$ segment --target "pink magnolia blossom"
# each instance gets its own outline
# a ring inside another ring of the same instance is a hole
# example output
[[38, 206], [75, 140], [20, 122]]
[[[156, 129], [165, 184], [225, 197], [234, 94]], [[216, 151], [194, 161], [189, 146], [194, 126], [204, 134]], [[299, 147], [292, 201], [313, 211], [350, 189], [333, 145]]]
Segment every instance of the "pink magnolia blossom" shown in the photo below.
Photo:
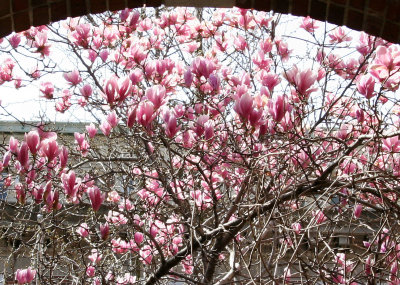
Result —
[[106, 276], [105, 275], [105, 280], [108, 281], [113, 281], [114, 279], [114, 274], [113, 276], [112, 272], [108, 272]]
[[160, 23], [159, 23], [161, 28], [165, 28], [169, 26], [174, 25], [177, 23], [178, 16], [176, 12], [172, 12], [168, 13], [166, 12], [161, 15]]
[[88, 132], [89, 138], [93, 138], [96, 135], [97, 131], [97, 130], [94, 124], [92, 123], [91, 123], [85, 127], [87, 132]]
[[351, 272], [353, 269], [355, 264], [347, 257], [345, 253], [337, 253], [335, 258], [338, 265], [343, 268], [343, 270], [347, 273]]
[[312, 213], [314, 217], [316, 223], [319, 224], [320, 224], [326, 221], [327, 219], [327, 218], [323, 212], [324, 211], [318, 210], [314, 211], [312, 212], [314, 213]]
[[135, 28], [136, 28], [136, 26], [140, 18], [140, 13], [137, 11], [132, 11], [131, 15], [130, 13], [129, 25], [130, 27]]
[[[57, 210], [61, 209], [62, 206], [60, 202], [59, 201], [59, 192], [57, 191], [52, 191], [51, 188], [51, 182], [50, 184], [46, 184], [45, 191], [43, 195], [43, 199], [44, 199], [46, 203], [47, 211], [50, 212], [53, 210]], [[50, 187], [47, 186], [50, 185]]]
[[109, 54], [108, 50], [104, 49], [106, 50], [102, 50], [99, 54], [99, 55], [103, 62], [106, 62], [107, 58], [108, 58]]
[[128, 110], [126, 118], [127, 116], [127, 126], [130, 128], [132, 128], [136, 121], [136, 107], [134, 106], [129, 109]]
[[260, 50], [252, 56], [252, 62], [257, 65], [259, 69], [267, 71], [270, 69], [270, 64], [271, 66], [272, 61], [266, 54], [264, 51]]
[[28, 188], [31, 188], [32, 186], [31, 182], [35, 181], [36, 177], [37, 177], [35, 169], [30, 169], [27, 173], [26, 177], [26, 181], [28, 185]]
[[21, 183], [17, 183], [15, 186], [16, 197], [18, 202], [22, 205], [24, 205], [26, 201], [26, 190], [22, 184]]
[[154, 109], [158, 109], [159, 108], [164, 104], [166, 103], [166, 90], [164, 86], [159, 85], [155, 85], [147, 89], [145, 94], [147, 99], [151, 102], [153, 103]]
[[245, 72], [240, 73], [239, 76], [232, 76], [231, 79], [232, 83], [236, 86], [246, 87], [246, 88], [250, 87], [251, 80], [250, 75], [249, 73], [244, 71]]
[[86, 275], [89, 277], [94, 277], [95, 275], [95, 267], [93, 266], [88, 266], [86, 270]]
[[49, 162], [52, 162], [54, 158], [58, 156], [59, 152], [58, 142], [52, 139], [46, 139], [42, 141], [41, 146], [41, 151], [43, 154], [43, 155], [47, 157]]
[[266, 38], [266, 39], [260, 42], [259, 44], [260, 48], [263, 52], [264, 53], [266, 54], [272, 51], [273, 46], [273, 42], [272, 42], [271, 38]]
[[352, 38], [349, 35], [348, 37], [345, 31], [344, 31], [342, 27], [337, 27], [335, 30], [328, 35], [330, 38], [330, 42], [333, 43], [339, 43], [347, 41], [351, 41]]
[[129, 243], [119, 238], [117, 239], [113, 239], [111, 240], [112, 248], [113, 252], [120, 254], [123, 254], [127, 252], [130, 248], [131, 247]]
[[300, 234], [302, 227], [300, 223], [297, 222], [292, 224], [292, 228], [295, 232], [296, 234]]
[[38, 32], [35, 36], [34, 46], [37, 48], [36, 52], [41, 54], [42, 57], [51, 55], [50, 54], [50, 44], [48, 44], [47, 39], [47, 33], [45, 32]]
[[100, 225], [100, 235], [103, 240], [106, 240], [108, 238], [110, 230], [109, 228], [109, 224], [107, 222], [105, 223]]
[[259, 75], [262, 85], [267, 87], [270, 93], [271, 93], [275, 86], [276, 86], [280, 83], [280, 79], [278, 75], [273, 73], [268, 73], [264, 71], [261, 71], [261, 73]]
[[143, 246], [139, 253], [142, 258], [143, 262], [148, 265], [151, 264], [153, 256], [152, 250], [150, 246], [148, 245], [144, 245], [146, 246]]
[[82, 96], [86, 99], [88, 99], [92, 94], [92, 88], [89, 84], [85, 84], [81, 89], [80, 87], [80, 92]]
[[130, 79], [132, 84], [135, 85], [141, 81], [143, 80], [143, 74], [141, 70], [139, 69], [134, 69], [129, 75], [129, 79]]
[[372, 64], [369, 69], [370, 73], [376, 78], [382, 82], [387, 79], [392, 72], [398, 70], [400, 67], [400, 52], [397, 48], [393, 47], [388, 48], [384, 46], [379, 46], [376, 51], [376, 56]]
[[200, 57], [196, 57], [192, 63], [192, 71], [195, 75], [199, 77], [204, 76], [204, 78], [208, 79], [209, 75], [215, 71], [217, 67], [216, 67], [215, 63], [211, 61], [208, 59]]
[[111, 112], [107, 115], [107, 121], [110, 125], [112, 129], [113, 128], [117, 126], [119, 121], [119, 117], [118, 119], [117, 115], [115, 111]]
[[116, 93], [118, 89], [118, 85], [116, 77], [112, 77], [112, 78], [108, 80], [104, 88], [105, 96], [105, 98], [108, 104], [113, 105], [116, 100]]
[[302, 71], [299, 70], [295, 64], [294, 67], [290, 70], [285, 73], [284, 72], [284, 76], [290, 84], [294, 85], [294, 88], [295, 86], [297, 92], [302, 95], [304, 95], [306, 100], [310, 94], [316, 90], [315, 88], [311, 88], [312, 85], [316, 82], [317, 76], [309, 69]]
[[36, 129], [39, 134], [41, 140], [46, 140], [44, 139], [53, 140], [57, 140], [57, 133], [53, 132], [50, 132], [46, 131], [43, 129], [43, 125], [39, 124], [38, 125]]
[[140, 103], [136, 111], [136, 118], [138, 123], [145, 127], [148, 127], [155, 118], [156, 116], [155, 109], [153, 103], [148, 101], [145, 101]]
[[365, 119], [365, 112], [361, 109], [357, 109], [356, 112], [356, 117], [358, 121], [358, 122], [362, 123]]
[[25, 134], [25, 140], [28, 146], [30, 151], [32, 154], [36, 154], [39, 149], [40, 145], [40, 139], [39, 135], [37, 131], [31, 131], [27, 134]]
[[82, 145], [85, 140], [85, 136], [82, 132], [82, 134], [77, 132], [74, 133], [75, 141], [76, 141], [78, 145]]
[[149, 18], [145, 18], [144, 20], [139, 23], [139, 27], [138, 30], [142, 31], [146, 31], [150, 30], [153, 26], [152, 20]]
[[75, 141], [77, 142], [78, 146], [78, 150], [81, 151], [82, 155], [85, 156], [87, 155], [89, 147], [90, 147], [88, 142], [87, 142], [85, 138], [85, 134], [83, 133], [81, 134], [77, 132], [74, 133]]
[[10, 44], [15, 50], [18, 47], [21, 41], [21, 36], [18, 34], [13, 34], [9, 39]]
[[336, 137], [342, 140], [344, 140], [348, 138], [348, 137], [351, 133], [351, 127], [350, 127], [347, 125], [342, 125], [339, 130], [335, 132]]
[[287, 99], [285, 95], [279, 95], [268, 103], [269, 112], [274, 120], [278, 123], [282, 120], [286, 113], [288, 109], [287, 103]]
[[93, 249], [92, 248], [91, 253], [88, 257], [90, 261], [91, 260], [93, 264], [99, 263], [102, 259], [103, 256], [102, 255], [97, 249]]
[[87, 46], [88, 48], [88, 40], [91, 36], [91, 31], [92, 27], [91, 24], [79, 24], [74, 27], [75, 31], [71, 34], [72, 40], [76, 45], [79, 45], [86, 48]]
[[369, 99], [375, 96], [376, 94], [374, 91], [375, 81], [372, 77], [368, 75], [365, 75], [361, 77], [361, 78], [357, 83], [357, 88], [360, 93], [368, 99]]
[[359, 39], [359, 44], [356, 48], [358, 52], [365, 56], [370, 53], [373, 47], [374, 43], [375, 37], [369, 35], [361, 31]]
[[122, 214], [118, 212], [114, 211], [109, 211], [107, 216], [106, 217], [107, 222], [118, 225], [123, 225], [127, 223], [128, 221], [126, 217]]
[[108, 121], [103, 121], [100, 125], [99, 127], [101, 131], [102, 131], [105, 136], [109, 136], [111, 132], [112, 128], [110, 124], [109, 125]]
[[363, 208], [361, 204], [356, 204], [354, 208], [354, 213], [353, 213], [355, 218], [357, 219], [361, 216], [362, 208]]
[[92, 63], [95, 62], [95, 61], [97, 57], [97, 52], [93, 50], [89, 50], [88, 53], [88, 58]]
[[66, 147], [62, 147], [59, 153], [59, 158], [60, 166], [61, 168], [65, 168], [67, 164], [68, 160], [68, 149]]
[[193, 260], [192, 255], [188, 255], [182, 262], [183, 268], [184, 266], [185, 273], [190, 275], [193, 274], [194, 267], [193, 264]]
[[29, 154], [28, 150], [29, 148], [27, 144], [28, 143], [23, 142], [22, 143], [18, 151], [17, 159], [21, 164], [21, 166], [27, 169], [29, 164]]
[[134, 210], [135, 208], [134, 204], [128, 199], [122, 198], [118, 206], [120, 208], [118, 209], [123, 209], [129, 211]]
[[27, 284], [32, 282], [35, 278], [36, 274], [36, 270], [31, 269], [31, 267], [26, 268], [28, 269], [18, 269], [15, 274], [15, 279], [18, 283], [19, 284]]
[[326, 77], [326, 71], [322, 68], [321, 68], [318, 70], [317, 81], [321, 81], [322, 79]]
[[234, 39], [234, 44], [237, 50], [242, 51], [244, 51], [246, 49], [247, 45], [246, 39], [243, 36], [239, 35]]
[[189, 69], [187, 69], [184, 74], [184, 82], [186, 86], [186, 87], [190, 87], [193, 81], [193, 74], [191, 70]]
[[[184, 50], [189, 53], [192, 54], [199, 48], [200, 44], [196, 42], [190, 42], [192, 43], [188, 43], [183, 47], [183, 51]], [[216, 41], [216, 43], [221, 50], [223, 50], [223, 48], [224, 44], [220, 44], [220, 42]]]
[[165, 60], [153, 60], [146, 64], [145, 69], [145, 73], [148, 79], [149, 78], [156, 79], [162, 78], [171, 73], [172, 69], [175, 65], [174, 62], [168, 59], [163, 59]]
[[[16, 76], [14, 82], [14, 86], [17, 90], [18, 89], [22, 86], [22, 79], [17, 76], [17, 78]], [[1, 104], [1, 99], [0, 101], [0, 106]]]
[[112, 78], [108, 80], [104, 88], [104, 97], [109, 105], [113, 105], [117, 102], [123, 102], [130, 94], [132, 90], [132, 86], [131, 79], [127, 77], [119, 80], [117, 80], [117, 77], [113, 76]]
[[[184, 8], [160, 9], [158, 13], [148, 13], [138, 8], [101, 15], [102, 21], [86, 24], [84, 19], [67, 19], [63, 25], [68, 34], [63, 42], [71, 42], [72, 56], [80, 56], [87, 82], [83, 82], [77, 70], [64, 74], [65, 82], [42, 82], [39, 95], [53, 100], [58, 111], [81, 109], [100, 119], [99, 126], [92, 123], [82, 133], [74, 133], [76, 144], [69, 152], [41, 128], [26, 134], [24, 139], [11, 138], [8, 147], [4, 147], [0, 170], [11, 173], [3, 180], [5, 193], [11, 193], [18, 198], [14, 208], [28, 217], [33, 207], [46, 217], [31, 228], [50, 235], [65, 219], [64, 215], [84, 207], [71, 204], [89, 203], [93, 210], [79, 212], [71, 230], [83, 248], [81, 259], [75, 259], [77, 272], [65, 272], [69, 277], [92, 283], [135, 284], [134, 273], [153, 282], [186, 282], [185, 275], [197, 282], [203, 269], [199, 257], [210, 255], [232, 257], [218, 260], [215, 274], [206, 282], [233, 282], [235, 272], [241, 272], [244, 260], [237, 254], [242, 249], [250, 254], [257, 244], [247, 233], [248, 221], [253, 222], [261, 240], [279, 229], [283, 249], [295, 250], [302, 235], [310, 228], [315, 232], [348, 220], [356, 227], [366, 227], [370, 242], [360, 256], [339, 254], [331, 244], [336, 232], [329, 232], [323, 247], [332, 248], [324, 260], [312, 257], [313, 250], [306, 253], [308, 258], [299, 260], [297, 254], [289, 265], [280, 265], [271, 273], [276, 282], [289, 283], [303, 275], [302, 266], [328, 283], [354, 284], [378, 277], [396, 285], [400, 248], [395, 233], [372, 227], [367, 219], [361, 220], [362, 209], [369, 207], [390, 209], [399, 199], [395, 181], [400, 172], [400, 141], [396, 131], [400, 128], [399, 109], [395, 92], [400, 84], [400, 48], [373, 37], [363, 36], [357, 44], [336, 45], [347, 40], [346, 29], [339, 28], [329, 31], [332, 44], [322, 45], [322, 30], [315, 33], [317, 22], [306, 16], [298, 26], [312, 34], [308, 36], [310, 50], [298, 51], [289, 59], [294, 38], [287, 42], [279, 38], [279, 26], [273, 34], [276, 22], [265, 13], [244, 9], [205, 12], [205, 18], [197, 19], [198, 11]], [[24, 46], [10, 52], [34, 52], [32, 59], [48, 54], [47, 30], [33, 28], [16, 36], [23, 39]], [[32, 78], [11, 61], [0, 63], [0, 84], [12, 85], [20, 72], [24, 84]], [[273, 220], [272, 229], [262, 229], [273, 206], [281, 212], [282, 218]], [[44, 75], [50, 67], [47, 59], [41, 59], [36, 68]], [[50, 238], [51, 247], [66, 248], [62, 238]], [[175, 265], [162, 274], [156, 272], [161, 262], [171, 266], [171, 259]], [[331, 193], [341, 194], [340, 203], [330, 203]], [[55, 83], [70, 85], [54, 95]], [[38, 266], [38, 276], [46, 278], [46, 267]], [[287, 260], [285, 250], [280, 257], [271, 256], [277, 262]], [[315, 201], [302, 208], [297, 199]], [[249, 274], [258, 272], [250, 261]], [[310, 64], [300, 56], [303, 52], [311, 59]], [[199, 236], [190, 236], [191, 224]], [[42, 249], [42, 261], [51, 252]], [[130, 260], [142, 261], [144, 265], [130, 264]], [[86, 159], [89, 143], [94, 146]], [[97, 128], [106, 136], [96, 136]], [[362, 276], [362, 262], [367, 276]], [[100, 213], [107, 208], [107, 215]]]
[[203, 193], [205, 192], [200, 190], [196, 190], [189, 193], [193, 200], [194, 198], [195, 203], [199, 210], [204, 210], [211, 206], [212, 204], [212, 200], [210, 196], [206, 193]]
[[132, 60], [138, 64], [140, 64], [147, 58], [147, 54], [143, 47], [139, 45], [133, 45], [129, 50], [126, 55], [131, 58]]
[[218, 91], [220, 87], [220, 78], [218, 76], [213, 73], [209, 75], [208, 81], [213, 91]]
[[55, 104], [55, 108], [57, 112], [63, 113], [69, 109], [69, 104], [65, 104], [67, 103], [64, 101], [60, 102], [58, 102]]
[[209, 116], [207, 115], [202, 115], [198, 117], [194, 128], [195, 133], [199, 136], [202, 136], [204, 133], [205, 129], [205, 125], [208, 121], [209, 120]]
[[174, 114], [175, 114], [177, 118], [181, 118], [185, 113], [185, 106], [181, 104], [179, 104], [175, 106], [174, 109]]
[[291, 52], [288, 47], [288, 44], [279, 39], [276, 39], [275, 42], [279, 56], [280, 55], [282, 59], [282, 61], [286, 62], [289, 58], [289, 56]]
[[17, 139], [12, 136], [11, 135], [9, 142], [9, 150], [13, 153], [17, 153], [18, 151], [18, 143], [19, 145], [18, 139]]
[[117, 191], [114, 190], [114, 191], [109, 192], [107, 196], [107, 199], [108, 201], [116, 203], [120, 201], [121, 198]]
[[83, 223], [76, 229], [76, 233], [80, 235], [83, 238], [85, 238], [89, 236], [89, 228], [87, 224], [88, 223]]
[[42, 82], [41, 85], [40, 91], [43, 93], [45, 98], [48, 99], [53, 99], [54, 89], [54, 87], [52, 83], [50, 82]]
[[100, 209], [101, 205], [103, 202], [105, 198], [105, 193], [101, 193], [101, 191], [98, 187], [94, 186], [87, 190], [87, 193], [90, 199], [93, 210], [96, 212]]
[[76, 179], [75, 171], [71, 170], [67, 173], [69, 174], [62, 173], [61, 178], [65, 192], [68, 197], [72, 198], [76, 197], [76, 195], [80, 186], [81, 182], [80, 179]]
[[31, 73], [30, 74], [33, 79], [38, 79], [41, 75], [40, 71], [36, 68], [38, 67], [33, 68], [31, 69]]
[[134, 235], [134, 239], [136, 244], [140, 245], [143, 242], [144, 238], [143, 234], [139, 232], [136, 232]]
[[7, 167], [8, 166], [11, 159], [11, 153], [12, 152], [8, 151], [4, 154], [2, 163], [4, 167]]
[[311, 19], [308, 15], [307, 17], [304, 17], [300, 26], [300, 28], [302, 28], [308, 32], [313, 33], [318, 27], [318, 26], [315, 20]]
[[82, 82], [82, 78], [81, 78], [78, 70], [75, 70], [68, 73], [64, 73], [63, 76], [64, 78], [70, 85], [75, 86]]
[[128, 77], [124, 77], [126, 78], [120, 78], [122, 79], [118, 80], [118, 88], [117, 90], [118, 96], [117, 98], [119, 102], [122, 102], [131, 94], [132, 90], [132, 83], [130, 78]]
[[387, 138], [382, 140], [382, 145], [383, 143], [382, 149], [387, 151], [390, 152], [399, 152], [400, 150], [400, 141], [398, 136], [394, 136], [394, 137]]
[[165, 112], [163, 117], [165, 124], [165, 130], [166, 134], [169, 138], [173, 138], [180, 129], [177, 124], [177, 120], [175, 115], [174, 112], [168, 111], [166, 112]]
[[253, 97], [246, 93], [236, 100], [236, 102], [234, 106], [234, 109], [239, 116], [244, 119], [248, 119], [249, 116], [253, 107]]
[[213, 138], [214, 136], [214, 124], [212, 120], [210, 120], [205, 123], [204, 124], [204, 136], [205, 140], [209, 140]]

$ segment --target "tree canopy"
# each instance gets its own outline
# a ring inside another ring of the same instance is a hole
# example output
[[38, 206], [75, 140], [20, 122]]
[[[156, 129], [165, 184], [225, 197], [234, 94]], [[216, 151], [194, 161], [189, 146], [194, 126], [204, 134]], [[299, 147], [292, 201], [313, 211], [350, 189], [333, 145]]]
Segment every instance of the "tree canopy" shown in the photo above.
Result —
[[[244, 9], [204, 9], [159, 7], [155, 9], [133, 9], [75, 18], [8, 36], [1, 45], [5, 59], [0, 67], [1, 85], [30, 88], [32, 95], [49, 101], [59, 113], [86, 114], [91, 121], [71, 139], [61, 132], [48, 130], [45, 120], [21, 137], [12, 137], [2, 145], [3, 185], [8, 197], [1, 201], [2, 238], [11, 241], [13, 249], [6, 264], [18, 258], [29, 259], [30, 266], [3, 272], [21, 284], [37, 281], [41, 284], [170, 284], [176, 282], [195, 284], [375, 284], [380, 280], [399, 285], [398, 264], [400, 246], [398, 221], [400, 160], [399, 121], [400, 48], [376, 37], [305, 18], [301, 19]], [[18, 118], [2, 104], [2, 114]], [[60, 54], [69, 61], [62, 65]], [[29, 67], [22, 59], [35, 63]]]

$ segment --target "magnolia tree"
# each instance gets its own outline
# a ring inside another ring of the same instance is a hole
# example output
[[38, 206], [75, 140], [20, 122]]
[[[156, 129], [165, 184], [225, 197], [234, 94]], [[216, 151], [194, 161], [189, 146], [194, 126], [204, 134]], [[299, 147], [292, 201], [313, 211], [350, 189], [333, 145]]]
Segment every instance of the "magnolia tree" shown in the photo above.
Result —
[[[398, 265], [400, 254], [399, 213], [400, 135], [400, 106], [396, 95], [400, 82], [400, 48], [381, 39], [308, 19], [295, 19], [253, 10], [175, 9], [161, 7], [157, 9], [132, 9], [72, 19], [9, 36], [2, 43], [2, 52], [8, 56], [1, 65], [1, 83], [18, 87], [37, 80], [40, 91], [29, 91], [50, 101], [57, 112], [84, 112], [94, 119], [70, 142], [63, 134], [49, 131], [42, 125], [25, 134], [24, 139], [11, 137], [3, 147], [3, 184], [8, 197], [2, 201], [2, 238], [11, 242], [14, 251], [6, 259], [8, 269], [13, 260], [28, 258], [30, 265], [3, 271], [6, 276], [22, 284], [33, 282], [40, 284], [209, 284], [299, 284], [375, 284], [381, 281], [400, 285]], [[68, 69], [53, 55], [60, 49], [74, 66]], [[62, 74], [62, 80], [47, 80], [46, 73]], [[23, 64], [22, 56], [35, 61], [34, 69]]]

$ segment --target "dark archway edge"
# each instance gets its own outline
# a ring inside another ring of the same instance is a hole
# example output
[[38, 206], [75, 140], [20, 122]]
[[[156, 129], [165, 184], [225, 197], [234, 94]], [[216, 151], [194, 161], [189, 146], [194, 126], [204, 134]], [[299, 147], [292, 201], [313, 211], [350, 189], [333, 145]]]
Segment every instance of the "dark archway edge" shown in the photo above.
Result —
[[195, 0], [189, 1], [183, 0], [68, 0], [0, 0], [0, 37], [6, 36], [13, 31], [19, 32], [27, 29], [31, 26], [37, 26], [64, 19], [69, 16], [74, 17], [92, 13], [100, 13], [108, 10], [113, 11], [120, 10], [126, 7], [132, 8], [145, 6], [154, 7], [162, 5], [171, 6], [223, 7], [231, 7], [252, 8], [258, 10], [268, 11], [272, 10], [281, 13], [302, 16], [310, 16], [316, 19], [339, 25], [345, 25], [350, 28], [378, 36], [395, 43], [400, 42], [400, 0]]

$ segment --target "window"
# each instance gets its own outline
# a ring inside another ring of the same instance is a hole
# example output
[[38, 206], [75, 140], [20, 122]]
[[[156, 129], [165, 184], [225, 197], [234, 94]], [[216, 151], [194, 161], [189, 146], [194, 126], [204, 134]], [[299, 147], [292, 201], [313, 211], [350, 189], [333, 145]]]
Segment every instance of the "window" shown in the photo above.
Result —
[[[0, 180], [0, 200], [6, 200], [7, 196], [8, 193], [6, 188], [4, 186], [4, 181], [7, 177], [8, 174], [6, 173], [1, 173]], [[2, 284], [1, 282], [0, 285]]]

